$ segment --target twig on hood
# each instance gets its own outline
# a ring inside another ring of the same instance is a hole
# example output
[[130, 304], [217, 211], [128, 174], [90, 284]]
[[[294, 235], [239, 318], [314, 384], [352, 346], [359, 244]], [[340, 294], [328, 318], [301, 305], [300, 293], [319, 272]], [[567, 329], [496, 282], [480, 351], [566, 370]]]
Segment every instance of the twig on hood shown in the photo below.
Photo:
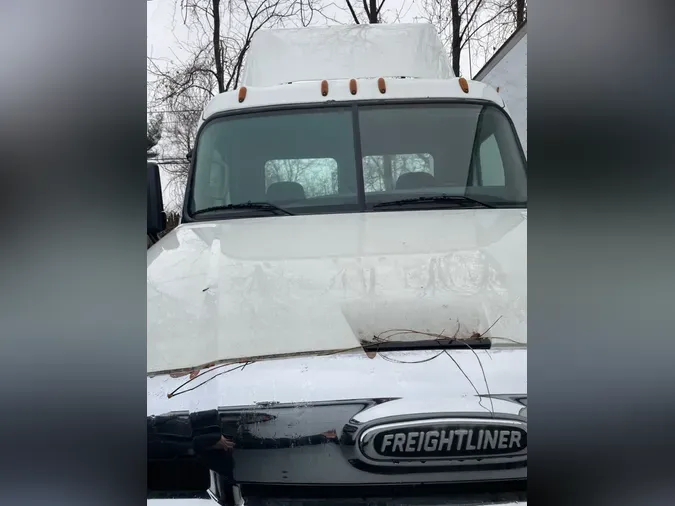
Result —
[[[463, 343], [468, 346], [475, 355], [481, 369], [487, 392], [487, 394], [490, 400], [491, 407], [490, 412], [494, 418], [494, 405], [486, 375], [483, 367], [482, 362], [476, 352], [467, 343]], [[481, 334], [477, 338], [481, 338], [488, 332], [500, 321], [503, 315], [500, 315], [495, 321], [492, 325]], [[482, 395], [479, 404], [481, 404], [482, 400]]]
[[[399, 335], [411, 334], [422, 335], [439, 339], [455, 339], [460, 329], [460, 325], [458, 321], [458, 328], [456, 332], [451, 336], [444, 335], [443, 333], [434, 333], [422, 331], [411, 329], [391, 329], [380, 333], [374, 336], [374, 340], [381, 342], [386, 342], [392, 338]], [[382, 334], [388, 334], [385, 336]]]
[[492, 339], [499, 339], [508, 341], [513, 343], [516, 344], [525, 346], [527, 343], [504, 337], [495, 337]]
[[174, 397], [178, 395], [192, 391], [207, 383], [217, 377], [224, 374], [234, 371], [238, 369], [242, 370], [248, 365], [253, 362], [248, 361], [214, 375], [200, 383], [188, 389], [183, 390], [179, 392], [184, 386], [206, 374], [206, 372], [211, 372], [217, 368], [233, 364], [223, 364], [210, 369], [201, 373], [196, 376], [192, 377], [188, 380], [180, 385], [166, 396], [170, 398]]
[[408, 364], [416, 364], [428, 362], [435, 359], [439, 356], [443, 354], [447, 350], [442, 350], [437, 354], [431, 357], [425, 359], [414, 361], [408, 361], [398, 360], [387, 356], [382, 353], [379, 354], [384, 360], [395, 363]]
[[[474, 390], [477, 396], [480, 398], [480, 393], [472, 381], [465, 372], [455, 359], [448, 351], [449, 350], [443, 350], [443, 354], [444, 352], [453, 362], [464, 376], [467, 380]], [[484, 409], [488, 409], [486, 408], [484, 407]], [[479, 403], [480, 405], [480, 400]]]
[[[478, 361], [486, 387], [487, 393], [491, 403], [491, 410], [481, 404], [483, 408], [487, 410], [494, 416], [494, 406], [487, 379], [481, 360], [474, 349], [466, 341], [472, 339], [480, 339], [501, 319], [501, 315], [483, 334], [473, 333], [469, 339], [457, 338], [461, 325], [459, 321], [456, 332], [451, 336], [444, 335], [445, 329], [438, 334], [410, 329], [391, 329], [374, 336], [372, 341], [376, 344], [385, 343], [395, 336], [403, 334], [417, 334], [435, 338], [435, 340], [454, 340], [468, 347], [472, 352]], [[192, 391], [219, 376], [237, 370], [242, 370], [247, 366], [258, 361], [249, 359], [231, 368], [213, 375], [200, 383], [188, 389], [181, 390], [183, 387], [206, 374], [220, 368], [232, 365], [232, 360], [219, 364], [207, 364], [208, 369], [193, 369], [190, 378], [167, 395], [168, 398]], [[454, 358], [445, 350], [425, 359], [414, 361], [404, 361], [385, 356], [376, 348], [375, 353], [380, 354], [385, 361], [408, 364], [416, 364], [428, 362], [437, 358], [444, 353], [451, 359], [470, 384], [482, 402], [482, 397], [475, 385]], [[315, 356], [328, 356], [356, 350], [363, 350], [364, 341], [360, 346], [324, 352], [316, 352]], [[501, 338], [521, 345], [526, 344], [507, 338]], [[382, 334], [387, 334], [386, 339]]]
[[[435, 340], [452, 340], [461, 341], [464, 339], [456, 337], [459, 332], [461, 325], [458, 320], [458, 326], [456, 331], [452, 336], [444, 335], [445, 328], [440, 334], [410, 329], [390, 329], [374, 336], [372, 341], [381, 343], [390, 341], [394, 337], [401, 335], [412, 334], [425, 336], [435, 338]], [[479, 336], [471, 335], [471, 338], [481, 337]], [[384, 334], [388, 334], [385, 337]]]
[[[466, 346], [473, 353], [477, 360], [481, 369], [488, 397], [489, 397], [491, 406], [488, 408], [482, 404], [483, 398], [476, 386], [463, 369], [450, 353], [446, 350], [426, 359], [408, 362], [394, 359], [381, 354], [384, 359], [391, 362], [402, 363], [423, 363], [434, 359], [444, 353], [450, 358], [471, 385], [479, 399], [479, 405], [494, 417], [494, 406], [489, 387], [489, 385], [482, 361], [474, 349], [463, 339], [456, 338], [461, 328], [461, 323], [458, 321], [457, 329], [452, 336], [445, 336], [445, 329], [438, 334], [410, 329], [392, 329], [381, 333], [375, 336], [373, 340], [378, 343], [382, 343], [392, 339], [393, 337], [404, 334], [412, 334], [423, 335], [435, 338], [437, 341], [443, 339], [451, 339]], [[472, 334], [471, 338], [480, 339], [500, 320], [498, 318], [486, 331], [481, 334], [477, 333]]]
[[488, 332], [499, 322], [503, 315], [502, 315], [486, 330], [481, 334], [477, 337], [483, 338], [482, 337]]
[[[489, 385], [482, 363], [481, 359], [473, 348], [467, 343], [463, 342], [472, 352], [476, 358], [479, 364], [480, 369], [481, 369], [488, 397], [489, 397], [491, 406], [490, 412], [493, 418], [494, 416], [494, 406], [492, 397], [490, 392]], [[480, 397], [479, 403], [482, 407], [482, 396], [478, 396]]]

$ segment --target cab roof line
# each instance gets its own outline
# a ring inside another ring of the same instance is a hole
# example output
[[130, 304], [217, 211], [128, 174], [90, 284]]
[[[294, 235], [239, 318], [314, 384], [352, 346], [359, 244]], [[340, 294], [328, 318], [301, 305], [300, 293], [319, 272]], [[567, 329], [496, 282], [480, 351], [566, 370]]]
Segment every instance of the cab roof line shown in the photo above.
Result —
[[[348, 81], [353, 78], [347, 77], [342, 77], [340, 78], [320, 79], [298, 80], [291, 81], [278, 83], [277, 86], [290, 85], [304, 83], [311, 83], [327, 81], [327, 82], [344, 81]], [[430, 78], [423, 78], [414, 76], [398, 75], [384, 75], [383, 78], [390, 79], [413, 79], [417, 80], [426, 79], [428, 80]], [[378, 76], [357, 76], [356, 79], [360, 79], [373, 80], [378, 79]], [[457, 78], [455, 77], [447, 79], [444, 79], [444, 81], [449, 81]], [[266, 88], [269, 86], [261, 86], [258, 88]]]

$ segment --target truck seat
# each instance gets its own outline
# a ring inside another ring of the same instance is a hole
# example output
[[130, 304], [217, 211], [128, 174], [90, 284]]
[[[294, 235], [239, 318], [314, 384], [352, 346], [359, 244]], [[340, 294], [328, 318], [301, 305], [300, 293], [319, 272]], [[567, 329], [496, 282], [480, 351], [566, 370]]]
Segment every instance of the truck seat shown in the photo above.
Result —
[[267, 198], [268, 202], [286, 202], [290, 201], [303, 200], [306, 198], [304, 189], [302, 185], [296, 182], [277, 182], [270, 185], [267, 190]]

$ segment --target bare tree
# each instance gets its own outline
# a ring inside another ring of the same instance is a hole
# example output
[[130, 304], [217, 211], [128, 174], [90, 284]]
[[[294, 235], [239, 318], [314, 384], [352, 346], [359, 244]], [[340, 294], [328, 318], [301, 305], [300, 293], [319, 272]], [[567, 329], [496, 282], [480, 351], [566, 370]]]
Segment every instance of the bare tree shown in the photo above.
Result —
[[[364, 22], [370, 24], [376, 24], [381, 22], [381, 12], [386, 0], [362, 0], [363, 14], [365, 14], [365, 18]], [[345, 0], [353, 20], [357, 24], [361, 24], [362, 20], [356, 12], [350, 0]]]
[[196, 132], [202, 109], [217, 94], [238, 88], [245, 59], [253, 37], [259, 29], [286, 26], [303, 26], [312, 22], [315, 13], [319, 10], [314, 2], [319, 0], [244, 0], [224, 2], [220, 0], [175, 0], [175, 18], [180, 17], [180, 22], [190, 29], [190, 40], [176, 40], [176, 50], [172, 59], [148, 58], [148, 70], [154, 79], [149, 85], [151, 91], [150, 108], [162, 110], [166, 118], [162, 145], [164, 157], [171, 159], [163, 166], [173, 186], [182, 189], [190, 167], [186, 155], [193, 150]]
[[421, 154], [389, 154], [374, 156], [367, 156], [363, 158], [364, 174], [364, 183], [367, 191], [372, 192], [389, 191], [395, 188], [395, 183], [402, 174], [413, 172], [425, 172], [433, 174], [433, 160], [430, 154], [419, 153]]
[[526, 16], [526, 0], [422, 0], [420, 7], [422, 19], [434, 25], [437, 30], [442, 41], [449, 50], [453, 71], [457, 76], [461, 75], [461, 56], [464, 49], [469, 49], [469, 57], [487, 58], [491, 48], [496, 48], [509, 36]]
[[158, 154], [154, 149], [160, 141], [162, 133], [162, 129], [163, 115], [158, 115], [153, 117], [149, 118], [147, 126], [147, 159], [157, 158]]
[[516, 0], [515, 3], [516, 10], [515, 14], [517, 27], [519, 27], [525, 22], [526, 16], [526, 0]]
[[266, 180], [268, 184], [285, 181], [301, 183], [308, 198], [335, 194], [338, 193], [337, 164], [334, 160], [326, 159], [296, 159], [294, 160], [270, 160], [265, 164]]
[[489, 25], [476, 34], [467, 45], [470, 55], [472, 61], [484, 62], [491, 58], [494, 54], [513, 33], [519, 27], [527, 20], [527, 4], [525, 0], [491, 0], [487, 7], [494, 17]]

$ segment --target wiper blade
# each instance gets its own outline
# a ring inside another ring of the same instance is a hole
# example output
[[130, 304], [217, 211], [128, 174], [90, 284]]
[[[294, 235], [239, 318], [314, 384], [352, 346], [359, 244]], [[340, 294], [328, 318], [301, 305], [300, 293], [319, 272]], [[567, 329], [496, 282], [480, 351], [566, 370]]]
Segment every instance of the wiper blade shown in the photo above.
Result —
[[266, 210], [275, 214], [294, 215], [294, 213], [270, 203], [266, 202], [250, 202], [210, 207], [198, 210], [191, 214], [196, 215], [214, 211], [220, 211], [244, 209]]
[[382, 202], [374, 205], [373, 208], [394, 207], [401, 207], [418, 204], [434, 204], [439, 203], [443, 204], [450, 203], [455, 203], [461, 206], [469, 205], [471, 207], [478, 206], [488, 208], [495, 208], [495, 206], [480, 201], [470, 197], [458, 195], [459, 196], [447, 195], [436, 195], [434, 196], [427, 196], [403, 199], [395, 201]]
[[403, 351], [426, 350], [483, 349], [491, 349], [491, 339], [483, 337], [475, 337], [477, 338], [458, 339], [454, 338], [440, 339], [431, 339], [411, 341], [391, 341], [375, 342], [369, 341], [362, 344], [364, 350], [368, 352], [387, 351]]

